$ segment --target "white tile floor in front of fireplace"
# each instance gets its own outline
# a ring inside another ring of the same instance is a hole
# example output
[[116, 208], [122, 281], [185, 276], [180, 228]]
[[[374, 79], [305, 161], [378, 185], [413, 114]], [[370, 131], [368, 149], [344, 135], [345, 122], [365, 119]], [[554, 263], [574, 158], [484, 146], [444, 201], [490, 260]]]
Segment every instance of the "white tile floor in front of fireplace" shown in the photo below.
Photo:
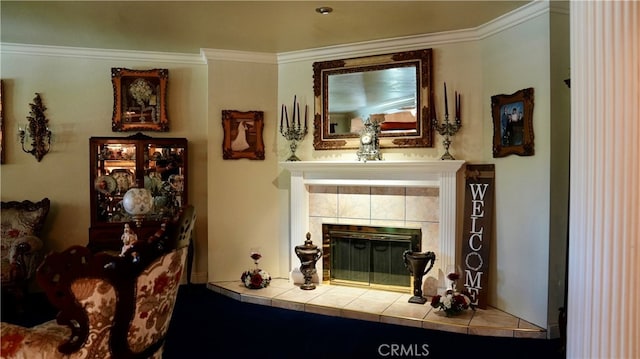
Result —
[[303, 290], [286, 279], [274, 278], [268, 288], [253, 290], [245, 288], [240, 281], [214, 282], [206, 284], [209, 289], [240, 301], [257, 304], [326, 315], [415, 327], [474, 335], [506, 337], [547, 339], [546, 330], [500, 310], [493, 308], [470, 310], [456, 317], [446, 317], [443, 312], [433, 309], [428, 302], [423, 305], [407, 303], [412, 294], [370, 289], [322, 284], [317, 286], [315, 290]]

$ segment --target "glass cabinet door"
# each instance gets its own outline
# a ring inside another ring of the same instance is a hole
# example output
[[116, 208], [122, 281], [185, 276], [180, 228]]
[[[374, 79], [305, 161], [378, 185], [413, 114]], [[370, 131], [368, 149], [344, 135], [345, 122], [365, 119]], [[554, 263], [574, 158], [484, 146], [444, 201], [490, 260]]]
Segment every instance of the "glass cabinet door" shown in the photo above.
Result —
[[185, 157], [186, 149], [183, 144], [166, 144], [150, 143], [145, 145], [144, 152], [144, 185], [152, 194], [154, 201], [154, 206], [153, 210], [147, 217], [151, 220], [161, 220], [162, 218], [175, 216], [179, 208], [185, 204], [184, 198], [185, 182]]
[[129, 188], [136, 186], [136, 168], [137, 146], [133, 143], [119, 143], [117, 144], [96, 144], [95, 153], [97, 157], [95, 161], [96, 165], [94, 169], [95, 173], [94, 188], [94, 193], [97, 206], [93, 209], [96, 211], [96, 219], [101, 222], [117, 222], [130, 221], [131, 217], [126, 213], [122, 207], [122, 198]]

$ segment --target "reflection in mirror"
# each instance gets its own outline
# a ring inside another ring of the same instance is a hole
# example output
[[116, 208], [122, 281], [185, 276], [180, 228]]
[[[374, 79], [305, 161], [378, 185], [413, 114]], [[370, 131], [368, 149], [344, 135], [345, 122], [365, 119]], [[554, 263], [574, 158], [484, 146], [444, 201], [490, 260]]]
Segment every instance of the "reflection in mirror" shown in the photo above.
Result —
[[432, 147], [432, 137], [429, 117], [431, 103], [431, 49], [421, 50], [340, 60], [313, 63], [314, 72], [315, 115], [314, 122], [314, 149], [345, 149], [358, 147], [357, 137], [364, 127], [363, 123], [370, 120], [381, 122], [380, 147]]
[[369, 71], [335, 74], [329, 74], [328, 79], [328, 108], [329, 130], [330, 134], [358, 133], [364, 128], [363, 121], [375, 116], [381, 118], [382, 122], [381, 133], [392, 132], [409, 131], [415, 134], [417, 130], [416, 121], [417, 91], [417, 70], [415, 64], [409, 66]]

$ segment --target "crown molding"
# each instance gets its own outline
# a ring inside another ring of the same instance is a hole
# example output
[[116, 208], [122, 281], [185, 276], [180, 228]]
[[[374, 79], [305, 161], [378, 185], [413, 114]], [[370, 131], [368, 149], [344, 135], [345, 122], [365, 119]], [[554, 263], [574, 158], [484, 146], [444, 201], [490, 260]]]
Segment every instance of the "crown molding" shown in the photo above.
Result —
[[124, 50], [70, 47], [41, 45], [20, 44], [12, 43], [0, 43], [0, 54], [17, 54], [37, 56], [47, 56], [87, 58], [94, 59], [108, 60], [129, 61], [168, 62], [176, 63], [199, 64], [206, 64], [201, 55], [194, 54], [155, 52]]
[[201, 53], [202, 57], [208, 61], [216, 60], [240, 62], [260, 63], [269, 64], [277, 64], [277, 56], [273, 53], [255, 52], [219, 49], [212, 49], [202, 48]]
[[58, 46], [5, 43], [0, 42], [0, 54], [20, 54], [40, 56], [51, 56], [89, 58], [108, 60], [131, 61], [166, 62], [192, 64], [206, 64], [210, 61], [215, 60], [271, 64], [279, 64], [306, 61], [320, 61], [338, 58], [367, 56], [385, 53], [414, 50], [438, 45], [481, 40], [544, 14], [551, 12], [568, 14], [568, 9], [564, 2], [537, 0], [513, 11], [475, 28], [370, 41], [338, 45], [320, 48], [280, 53], [271, 53], [202, 48], [199, 54], [171, 53], [127, 50], [68, 47]]
[[550, 8], [550, 1], [537, 0], [512, 11], [489, 22], [474, 28], [459, 30], [402, 37], [339, 45], [298, 51], [278, 53], [278, 64], [305, 61], [321, 61], [339, 58], [368, 56], [377, 54], [413, 50], [439, 45], [481, 40], [549, 12]]

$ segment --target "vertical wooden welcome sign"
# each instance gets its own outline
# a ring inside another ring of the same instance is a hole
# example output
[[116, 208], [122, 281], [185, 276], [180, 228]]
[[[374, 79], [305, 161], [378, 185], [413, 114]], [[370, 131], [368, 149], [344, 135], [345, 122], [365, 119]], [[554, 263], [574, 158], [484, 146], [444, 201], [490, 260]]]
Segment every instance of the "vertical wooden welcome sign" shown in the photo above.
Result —
[[494, 198], [495, 192], [494, 188], [495, 168], [494, 164], [467, 164], [465, 175], [464, 217], [461, 264], [464, 269], [464, 286], [470, 294], [471, 302], [479, 308], [486, 309], [487, 305], [488, 277], [489, 260], [494, 208]]

